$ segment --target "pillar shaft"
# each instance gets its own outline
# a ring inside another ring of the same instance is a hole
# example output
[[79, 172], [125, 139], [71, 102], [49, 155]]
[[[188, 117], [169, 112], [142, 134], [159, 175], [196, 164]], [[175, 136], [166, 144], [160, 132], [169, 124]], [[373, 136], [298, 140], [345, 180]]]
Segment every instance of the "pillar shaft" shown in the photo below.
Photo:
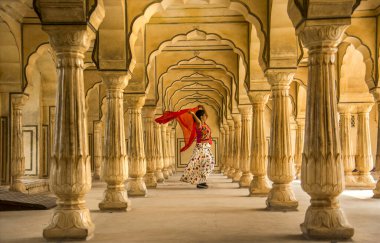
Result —
[[357, 141], [357, 146], [355, 159], [356, 165], [356, 169], [358, 170], [358, 174], [356, 177], [356, 181], [357, 181], [356, 185], [362, 188], [367, 189], [373, 189], [375, 186], [375, 182], [370, 172], [373, 168], [373, 159], [372, 155], [370, 134], [369, 117], [369, 113], [372, 108], [373, 104], [362, 104], [357, 106], [358, 118]]
[[226, 124], [224, 124], [225, 135], [224, 140], [224, 162], [225, 166], [224, 168], [224, 172], [223, 174], [227, 176], [230, 169], [230, 161], [229, 152], [230, 148], [229, 144], [230, 138], [230, 133], [229, 126]]
[[56, 62], [58, 81], [57, 80], [55, 140], [50, 163], [51, 167], [50, 172], [50, 189], [57, 197], [57, 206], [54, 212], [51, 223], [44, 229], [43, 234], [44, 238], [53, 239], [71, 238], [80, 239], [90, 238], [93, 234], [94, 230], [94, 225], [91, 219], [89, 211], [85, 204], [85, 194], [88, 193], [91, 187], [91, 164], [88, 150], [87, 131], [87, 121], [85, 103], [83, 72], [84, 67], [83, 64], [84, 54], [88, 49], [95, 34], [89, 27], [82, 25], [69, 26], [71, 25], [59, 26], [50, 25], [43, 26], [43, 30], [47, 32], [49, 36], [50, 43], [54, 50], [56, 55]]
[[355, 178], [352, 174], [352, 172], [355, 168], [355, 160], [353, 155], [353, 151], [352, 147], [350, 130], [351, 128], [351, 110], [352, 108], [350, 104], [338, 104], [338, 108], [340, 115], [340, 138], [341, 146], [342, 162], [344, 167], [344, 171], [345, 183], [346, 187], [351, 187], [355, 186], [356, 182]]
[[102, 140], [103, 126], [102, 122], [96, 122], [94, 125], [94, 160], [95, 168], [93, 178], [95, 180], [99, 180], [100, 178], [101, 170], [101, 166], [103, 159], [103, 155], [102, 153], [103, 149]]
[[168, 157], [167, 161], [167, 165], [166, 166], [170, 177], [171, 176], [173, 175], [172, 164], [172, 148], [171, 133], [172, 127], [169, 123], [168, 126], [166, 130], [166, 139], [165, 139], [167, 150], [167, 157]]
[[240, 114], [234, 114], [233, 116], [235, 132], [233, 148], [234, 148], [233, 166], [235, 171], [232, 177], [233, 182], [239, 182], [242, 175], [242, 172], [240, 166], [241, 162], [240, 161], [240, 157], [241, 137], [241, 129], [242, 123]]
[[311, 204], [306, 212], [304, 224], [301, 224], [301, 229], [305, 236], [313, 238], [344, 239], [352, 237], [354, 230], [348, 223], [344, 214], [339, 205], [337, 198], [344, 188], [343, 173], [343, 164], [341, 158], [341, 148], [339, 139], [337, 114], [335, 66], [337, 47], [347, 26], [345, 23], [341, 24], [306, 22], [303, 26], [298, 29], [299, 35], [303, 43], [309, 50], [309, 70], [307, 96], [307, 103], [305, 133], [305, 140], [302, 165], [301, 170], [301, 183], [303, 190], [307, 192], [311, 197]]
[[264, 116], [265, 106], [268, 100], [269, 96], [269, 92], [250, 92], [249, 95], [251, 100], [253, 113], [252, 120], [252, 138], [251, 153], [250, 170], [253, 175], [253, 178], [250, 184], [249, 188], [250, 196], [267, 196], [270, 190], [270, 186], [267, 179], [267, 158], [266, 145], [264, 120]]
[[26, 191], [25, 186], [21, 180], [21, 177], [24, 176], [25, 170], [25, 164], [24, 145], [23, 136], [22, 109], [29, 97], [28, 95], [24, 94], [14, 94], [11, 96], [12, 108], [12, 139], [11, 166], [11, 170], [12, 182], [9, 190], [21, 192], [25, 193]]
[[378, 126], [377, 137], [377, 142], [376, 161], [376, 166], [375, 164], [376, 171], [375, 175], [379, 178], [377, 178], [378, 180], [375, 189], [373, 190], [374, 196], [372, 197], [376, 198], [380, 198], [380, 92], [375, 92], [374, 95], [377, 101]]
[[240, 106], [239, 110], [241, 114], [241, 135], [240, 158], [240, 168], [242, 172], [242, 176], [240, 177], [239, 184], [240, 188], [248, 188], [252, 180], [252, 175], [250, 169], [251, 144], [252, 132], [252, 106]]
[[172, 170], [173, 174], [176, 173], [176, 131], [174, 126], [171, 130], [171, 144], [172, 160]]
[[220, 152], [218, 156], [219, 160], [219, 164], [221, 173], [225, 172], [224, 171], [224, 166], [225, 168], [224, 161], [224, 140], [225, 134], [223, 126], [220, 126], [220, 135], [219, 144]]
[[297, 118], [297, 124], [296, 137], [295, 154], [294, 158], [295, 166], [295, 174], [297, 179], [300, 179], [301, 170], [302, 160], [302, 155], [304, 144], [304, 135], [305, 123], [305, 119], [303, 118]]
[[128, 83], [128, 78], [126, 73], [122, 72], [102, 72], [102, 80], [106, 87], [107, 99], [107, 111], [105, 121], [105, 129], [104, 142], [105, 150], [103, 167], [102, 172], [102, 178], [107, 184], [107, 188], [104, 193], [104, 199], [99, 204], [100, 210], [122, 210], [126, 211], [130, 205], [125, 187], [124, 182], [128, 177], [128, 160], [125, 143], [123, 101], [123, 93], [124, 89]]
[[145, 95], [127, 94], [126, 101], [128, 112], [130, 119], [130, 144], [129, 165], [129, 177], [127, 185], [128, 196], [146, 196], [147, 190], [145, 182], [143, 178], [146, 173], [146, 161], [143, 137], [142, 118], [142, 108], [145, 102]]
[[144, 107], [145, 119], [144, 117], [145, 123], [145, 151], [147, 167], [146, 169], [146, 173], [145, 177], [144, 177], [147, 188], [156, 188], [157, 186], [157, 180], [155, 174], [156, 169], [156, 165], [155, 146], [155, 137], [154, 124], [153, 126], [154, 120], [154, 116], [156, 108], [154, 107]]
[[293, 210], [297, 208], [298, 204], [293, 191], [290, 185], [294, 177], [294, 163], [292, 155], [290, 131], [290, 124], [289, 119], [290, 115], [289, 102], [289, 85], [293, 78], [295, 70], [291, 69], [288, 70], [284, 69], [278, 70], [272, 69], [267, 71], [266, 75], [271, 86], [273, 103], [271, 130], [271, 135], [268, 166], [268, 175], [273, 183], [272, 188], [269, 193], [266, 203], [267, 203], [267, 208], [273, 210]]
[[168, 124], [161, 124], [161, 131], [162, 141], [163, 167], [162, 171], [163, 173], [164, 178], [167, 179], [169, 178], [169, 172], [168, 168], [169, 164], [169, 157], [167, 139], [167, 132]]
[[164, 176], [162, 171], [164, 167], [163, 156], [162, 136], [161, 129], [161, 125], [155, 122], [154, 123], [154, 148], [155, 150], [154, 151], [156, 159], [155, 174], [158, 184], [164, 182]]
[[229, 137], [228, 146], [229, 147], [228, 152], [228, 158], [229, 170], [227, 176], [227, 177], [232, 179], [235, 172], [234, 163], [233, 165], [234, 157], [234, 153], [235, 129], [233, 120], [228, 120], [229, 133]]

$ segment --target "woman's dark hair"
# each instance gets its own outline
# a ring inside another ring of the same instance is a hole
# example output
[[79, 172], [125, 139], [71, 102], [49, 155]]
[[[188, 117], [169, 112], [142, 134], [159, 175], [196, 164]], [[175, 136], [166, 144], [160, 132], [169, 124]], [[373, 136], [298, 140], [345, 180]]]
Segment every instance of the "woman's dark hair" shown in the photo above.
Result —
[[200, 110], [196, 111], [195, 115], [201, 120], [201, 118], [205, 113], [205, 111], [203, 110]]

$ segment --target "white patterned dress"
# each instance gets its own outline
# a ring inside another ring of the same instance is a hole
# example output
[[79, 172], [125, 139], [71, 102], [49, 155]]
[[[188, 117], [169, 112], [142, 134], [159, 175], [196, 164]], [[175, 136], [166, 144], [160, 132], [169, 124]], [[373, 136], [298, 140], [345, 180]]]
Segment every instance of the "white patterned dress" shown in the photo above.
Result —
[[193, 153], [188, 164], [185, 169], [183, 174], [180, 180], [188, 183], [195, 184], [206, 183], [208, 177], [211, 173], [214, 168], [215, 160], [211, 150], [211, 131], [207, 124], [203, 124], [199, 130], [197, 127], [197, 143], [193, 151]]

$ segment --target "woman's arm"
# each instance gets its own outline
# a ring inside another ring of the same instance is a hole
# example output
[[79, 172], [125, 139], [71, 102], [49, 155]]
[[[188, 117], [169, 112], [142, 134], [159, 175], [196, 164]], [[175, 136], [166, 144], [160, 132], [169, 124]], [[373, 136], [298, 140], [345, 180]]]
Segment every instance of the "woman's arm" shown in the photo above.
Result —
[[189, 112], [193, 117], [197, 125], [197, 127], [200, 127], [201, 123], [201, 120], [196, 116], [194, 112], [190, 111]]

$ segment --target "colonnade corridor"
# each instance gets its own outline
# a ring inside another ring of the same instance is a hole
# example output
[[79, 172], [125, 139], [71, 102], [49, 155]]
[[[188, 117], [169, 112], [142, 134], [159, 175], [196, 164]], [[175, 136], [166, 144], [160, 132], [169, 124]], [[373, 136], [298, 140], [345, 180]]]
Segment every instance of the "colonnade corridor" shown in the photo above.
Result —
[[[177, 172], [164, 183], [160, 183], [156, 189], [150, 189], [147, 197], [136, 197], [130, 198], [132, 202], [132, 210], [126, 213], [118, 212], [101, 212], [98, 207], [98, 203], [103, 199], [103, 193], [107, 184], [103, 182], [94, 182], [91, 190], [86, 197], [86, 204], [90, 210], [92, 219], [96, 226], [94, 236], [89, 242], [234, 242], [331, 242], [306, 240], [301, 234], [299, 224], [303, 222], [306, 209], [309, 205], [309, 196], [300, 188], [300, 181], [296, 180], [291, 184], [299, 203], [298, 211], [278, 212], [265, 210], [265, 203], [266, 197], [248, 197], [248, 188], [239, 188], [238, 183], [232, 183], [230, 179], [220, 174], [212, 174], [208, 180], [209, 189], [197, 189], [193, 186], [179, 181], [182, 172]], [[371, 190], [345, 190], [339, 198], [341, 206], [350, 222], [355, 228], [355, 234], [350, 242], [366, 243], [377, 242], [380, 237], [379, 223], [380, 213], [380, 204], [377, 200], [373, 199]], [[42, 211], [14, 211], [0, 212], [0, 242], [47, 242], [42, 237], [42, 231], [47, 225], [54, 209]]]

